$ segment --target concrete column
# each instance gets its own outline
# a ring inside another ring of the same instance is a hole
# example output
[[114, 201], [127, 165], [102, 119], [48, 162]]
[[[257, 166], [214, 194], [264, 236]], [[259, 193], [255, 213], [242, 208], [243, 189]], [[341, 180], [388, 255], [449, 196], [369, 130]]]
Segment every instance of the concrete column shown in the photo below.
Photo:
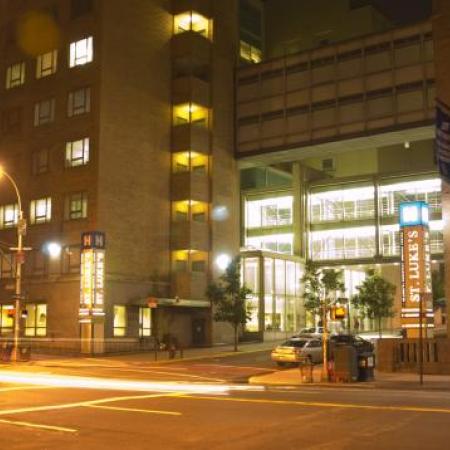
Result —
[[81, 354], [101, 354], [105, 352], [104, 345], [104, 319], [96, 319], [96, 321], [88, 323], [82, 323], [81, 326], [80, 337], [81, 335]]
[[297, 162], [293, 164], [293, 179], [292, 183], [293, 195], [293, 220], [294, 242], [294, 254], [306, 258], [307, 254], [307, 238], [306, 240], [307, 217], [306, 168]]

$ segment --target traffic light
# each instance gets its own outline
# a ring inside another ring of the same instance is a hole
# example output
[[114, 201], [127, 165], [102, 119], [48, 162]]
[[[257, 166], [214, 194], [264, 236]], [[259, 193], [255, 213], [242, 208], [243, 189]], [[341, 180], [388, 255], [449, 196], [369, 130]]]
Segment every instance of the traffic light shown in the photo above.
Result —
[[331, 310], [331, 316], [332, 320], [338, 320], [345, 319], [346, 317], [346, 308], [343, 306], [334, 306]]

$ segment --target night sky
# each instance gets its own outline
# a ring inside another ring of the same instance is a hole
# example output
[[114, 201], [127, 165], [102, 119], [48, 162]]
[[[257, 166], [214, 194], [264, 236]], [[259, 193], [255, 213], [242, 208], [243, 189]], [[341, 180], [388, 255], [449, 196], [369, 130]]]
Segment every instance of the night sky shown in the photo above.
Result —
[[385, 13], [388, 17], [396, 23], [401, 24], [423, 20], [429, 16], [431, 12], [431, 0], [372, 0], [372, 3]]

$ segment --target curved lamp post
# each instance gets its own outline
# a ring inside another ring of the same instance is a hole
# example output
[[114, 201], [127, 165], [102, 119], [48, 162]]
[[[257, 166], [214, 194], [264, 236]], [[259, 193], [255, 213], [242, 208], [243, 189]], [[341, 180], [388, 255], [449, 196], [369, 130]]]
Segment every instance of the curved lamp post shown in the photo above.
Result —
[[14, 327], [14, 343], [11, 358], [12, 361], [17, 361], [19, 352], [20, 324], [21, 312], [20, 307], [22, 292], [22, 265], [24, 261], [24, 256], [23, 237], [26, 232], [26, 220], [23, 215], [21, 198], [19, 190], [16, 183], [12, 177], [0, 166], [0, 178], [4, 177], [9, 180], [13, 187], [17, 196], [18, 208], [17, 233], [17, 247], [10, 250], [16, 250], [16, 261], [15, 284], [15, 304]]

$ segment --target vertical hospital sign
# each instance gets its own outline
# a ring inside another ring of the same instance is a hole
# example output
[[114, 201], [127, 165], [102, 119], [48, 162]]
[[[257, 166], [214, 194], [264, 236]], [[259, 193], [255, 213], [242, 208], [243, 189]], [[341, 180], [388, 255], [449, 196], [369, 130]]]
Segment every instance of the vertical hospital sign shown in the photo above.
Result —
[[104, 316], [104, 296], [105, 274], [105, 235], [101, 232], [96, 231], [94, 232], [86, 232], [81, 235], [81, 277], [79, 318], [81, 323], [90, 323], [96, 318]]
[[433, 327], [433, 319], [431, 277], [431, 261], [428, 222], [429, 211], [427, 203], [420, 201], [401, 203], [399, 207], [400, 219], [402, 270], [402, 328], [406, 329], [407, 337], [419, 337], [420, 323], [426, 329]]

